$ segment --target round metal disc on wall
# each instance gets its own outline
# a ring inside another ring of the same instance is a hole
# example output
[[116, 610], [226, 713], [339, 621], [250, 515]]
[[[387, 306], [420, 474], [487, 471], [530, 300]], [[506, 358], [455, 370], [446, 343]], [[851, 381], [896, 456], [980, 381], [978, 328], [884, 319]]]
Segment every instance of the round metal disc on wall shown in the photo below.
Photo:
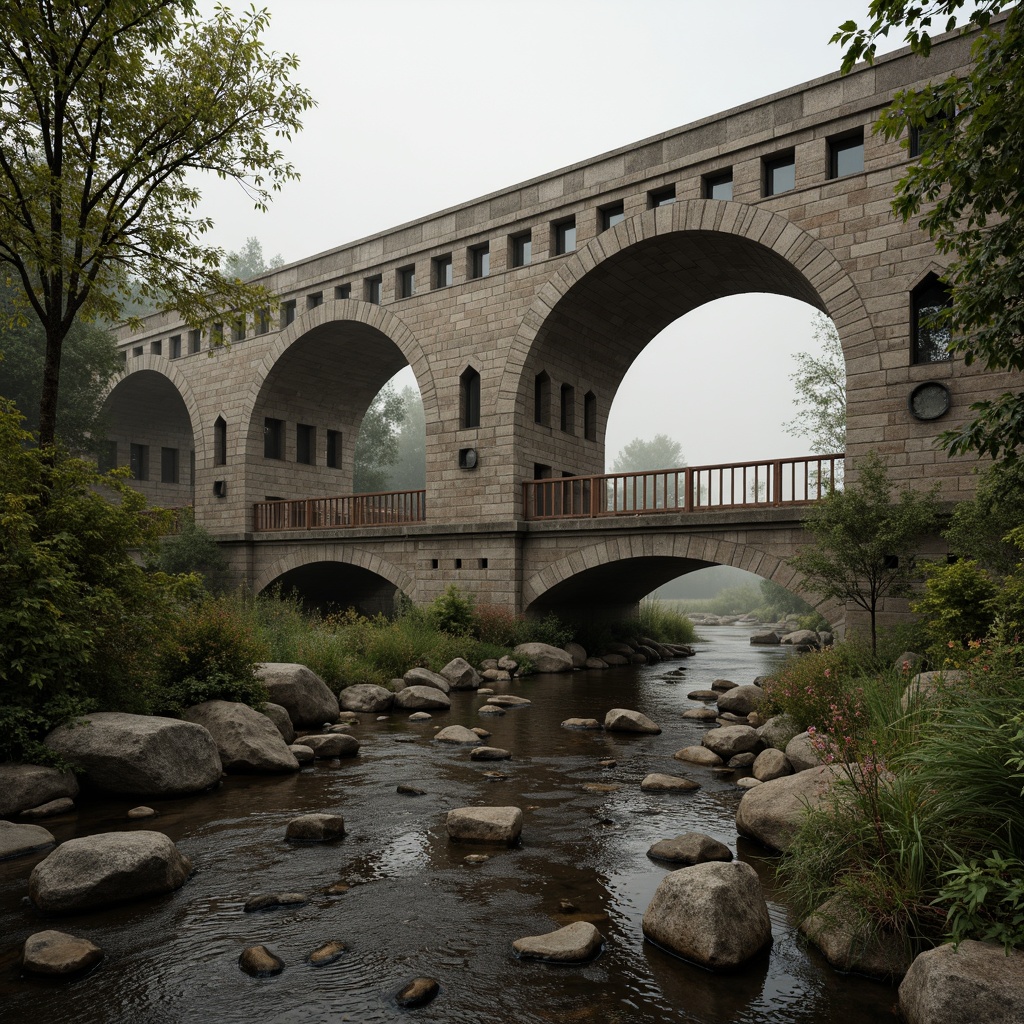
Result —
[[926, 421], [936, 420], [945, 414], [950, 409], [950, 393], [947, 387], [939, 382], [931, 381], [920, 384], [912, 390], [908, 398], [908, 407], [911, 414], [919, 420]]

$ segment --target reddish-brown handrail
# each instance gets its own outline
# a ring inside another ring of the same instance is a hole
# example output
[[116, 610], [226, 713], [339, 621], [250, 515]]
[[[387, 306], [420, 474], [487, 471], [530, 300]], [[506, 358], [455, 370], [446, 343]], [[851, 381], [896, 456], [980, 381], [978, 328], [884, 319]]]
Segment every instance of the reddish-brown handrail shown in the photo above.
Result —
[[531, 520], [546, 520], [752, 507], [769, 507], [814, 502], [826, 496], [832, 488], [842, 486], [844, 454], [829, 454], [783, 459], [626, 473], [543, 479], [523, 482], [524, 517]]
[[253, 509], [253, 532], [354, 528], [373, 526], [410, 524], [425, 521], [425, 490], [385, 492], [328, 497], [256, 502]]

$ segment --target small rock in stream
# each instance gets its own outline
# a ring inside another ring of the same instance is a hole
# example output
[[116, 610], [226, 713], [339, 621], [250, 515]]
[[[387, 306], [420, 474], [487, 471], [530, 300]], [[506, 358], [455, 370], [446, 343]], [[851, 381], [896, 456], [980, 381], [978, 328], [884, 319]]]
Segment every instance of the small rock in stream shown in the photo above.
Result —
[[346, 944], [338, 940], [332, 940], [323, 944], [307, 956], [307, 962], [314, 966], [326, 966], [338, 960], [348, 948]]
[[145, 819], [157, 816], [157, 812], [153, 808], [146, 806], [137, 806], [128, 811], [126, 817], [131, 820], [136, 820]]
[[351, 888], [350, 884], [343, 882], [336, 882], [326, 889], [326, 895], [341, 895], [348, 892]]
[[406, 1008], [414, 1008], [423, 1006], [432, 1001], [438, 995], [440, 986], [436, 979], [425, 977], [418, 977], [407, 983], [395, 996], [395, 1000], [399, 1007]]
[[465, 863], [476, 865], [484, 863], [490, 859], [489, 855], [481, 854], [469, 854], [463, 858]]
[[305, 894], [292, 892], [278, 892], [255, 897], [246, 902], [243, 909], [246, 914], [258, 911], [273, 909], [286, 906], [300, 906], [308, 902], [308, 898]]
[[426, 791], [417, 787], [407, 784], [399, 784], [396, 788], [396, 792], [404, 795], [417, 796], [426, 795]]
[[269, 977], [282, 973], [285, 964], [264, 945], [246, 947], [240, 955], [238, 960], [240, 968], [246, 973], [253, 977]]

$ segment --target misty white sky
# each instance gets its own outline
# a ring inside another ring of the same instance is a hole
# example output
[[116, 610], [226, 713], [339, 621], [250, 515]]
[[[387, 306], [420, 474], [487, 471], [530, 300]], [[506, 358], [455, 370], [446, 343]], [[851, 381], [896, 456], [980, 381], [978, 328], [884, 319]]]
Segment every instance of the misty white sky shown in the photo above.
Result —
[[[302, 62], [296, 76], [320, 104], [305, 117], [305, 129], [286, 149], [303, 178], [278, 195], [269, 213], [258, 214], [238, 187], [214, 180], [204, 183], [204, 212], [215, 219], [217, 241], [230, 251], [256, 235], [268, 256], [280, 253], [288, 263], [834, 71], [841, 51], [827, 42], [841, 21], [866, 19], [867, 0], [732, 0], [712, 4], [704, 0], [261, 0], [272, 14], [268, 48], [296, 53]], [[804, 454], [806, 442], [786, 435], [780, 424], [792, 417], [792, 352], [816, 350], [809, 328], [813, 309], [780, 296], [746, 295], [710, 304], [671, 324], [635, 362], [611, 409], [607, 440], [608, 461], [632, 438], [664, 433], [679, 440], [690, 465]]]

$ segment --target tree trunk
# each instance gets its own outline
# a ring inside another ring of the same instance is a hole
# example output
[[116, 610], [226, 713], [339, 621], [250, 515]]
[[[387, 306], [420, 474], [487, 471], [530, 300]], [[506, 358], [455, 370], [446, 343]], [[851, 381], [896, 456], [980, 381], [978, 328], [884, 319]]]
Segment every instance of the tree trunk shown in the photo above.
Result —
[[39, 431], [39, 443], [41, 448], [52, 448], [55, 443], [56, 432], [57, 407], [59, 395], [59, 375], [64, 335], [59, 328], [46, 323], [46, 351], [44, 364], [40, 404]]

